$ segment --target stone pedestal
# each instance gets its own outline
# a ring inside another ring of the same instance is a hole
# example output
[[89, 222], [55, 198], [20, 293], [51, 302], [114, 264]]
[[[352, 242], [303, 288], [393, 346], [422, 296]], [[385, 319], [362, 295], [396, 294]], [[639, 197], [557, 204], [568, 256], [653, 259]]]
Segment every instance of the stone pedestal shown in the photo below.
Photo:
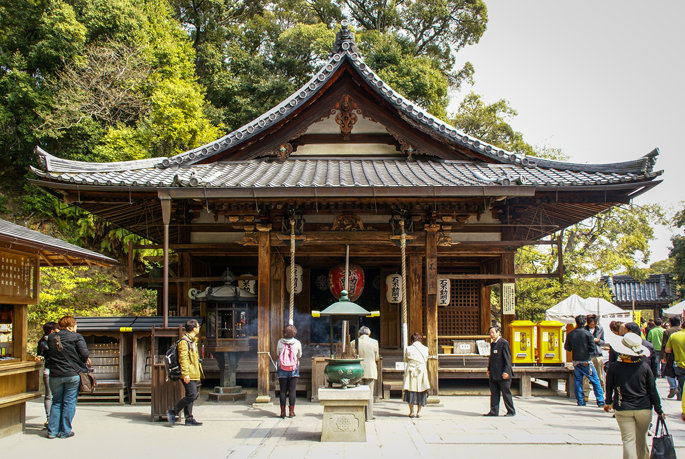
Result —
[[246, 401], [246, 392], [242, 390], [242, 386], [222, 387], [218, 386], [214, 388], [214, 392], [210, 393], [208, 400], [212, 402], [227, 402]]
[[367, 442], [366, 433], [364, 409], [368, 404], [371, 393], [369, 386], [352, 387], [344, 389], [321, 387], [317, 390], [320, 404], [324, 406], [322, 433], [321, 442]]

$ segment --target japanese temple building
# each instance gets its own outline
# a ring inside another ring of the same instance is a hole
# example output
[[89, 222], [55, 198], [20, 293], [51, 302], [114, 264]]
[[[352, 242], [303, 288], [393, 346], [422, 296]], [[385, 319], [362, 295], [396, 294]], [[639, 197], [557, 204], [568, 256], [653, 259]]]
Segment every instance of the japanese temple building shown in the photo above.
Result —
[[[678, 299], [676, 286], [672, 274], [669, 273], [651, 274], [643, 282], [628, 275], [616, 275], [611, 277], [611, 288], [613, 295], [613, 302], [618, 306], [627, 310], [635, 309], [640, 310], [653, 310], [654, 318], [662, 316], [662, 310], [668, 308], [670, 304]], [[608, 284], [609, 276], [604, 276], [601, 281]]]
[[[257, 303], [249, 316], [257, 346], [259, 396], [268, 401], [269, 355], [276, 359], [275, 348], [287, 318], [289, 299], [285, 284], [291, 253], [291, 236], [295, 228], [295, 263], [303, 268], [303, 291], [295, 296], [295, 324], [303, 344], [325, 343], [326, 333], [318, 333], [321, 324], [309, 314], [338, 300], [325, 290], [328, 270], [345, 261], [348, 246], [350, 262], [364, 269], [366, 288], [356, 302], [368, 310], [380, 310], [380, 318], [364, 318], [384, 350], [401, 348], [401, 305], [388, 302], [385, 295], [386, 276], [402, 271], [401, 226], [408, 236], [405, 252], [408, 332], [423, 332], [432, 357], [455, 337], [485, 336], [491, 324], [491, 286], [524, 277], [562, 277], [563, 262], [553, 274], [516, 274], [513, 259], [518, 248], [532, 244], [560, 245], [559, 234], [563, 229], [618, 204], [626, 203], [660, 183], [655, 168], [657, 149], [640, 158], [612, 164], [578, 164], [540, 159], [506, 151], [465, 135], [430, 114], [389, 87], [364, 63], [349, 29], [344, 23], [329, 59], [311, 80], [273, 109], [214, 142], [172, 157], [113, 163], [88, 163], [60, 159], [36, 147], [39, 166], [32, 182], [63, 200], [146, 238], [165, 249], [166, 264], [163, 279], [151, 277], [150, 282], [164, 282], [161, 311], [188, 317], [201, 309], [188, 295], [188, 291], [221, 284], [220, 275], [228, 268], [237, 275], [257, 280]], [[450, 305], [438, 307], [438, 276], [451, 279]], [[436, 356], [428, 363], [433, 394], [437, 394], [438, 360]], [[515, 311], [508, 307], [501, 319], [506, 337]], [[169, 250], [178, 258], [174, 269], [169, 270]]]

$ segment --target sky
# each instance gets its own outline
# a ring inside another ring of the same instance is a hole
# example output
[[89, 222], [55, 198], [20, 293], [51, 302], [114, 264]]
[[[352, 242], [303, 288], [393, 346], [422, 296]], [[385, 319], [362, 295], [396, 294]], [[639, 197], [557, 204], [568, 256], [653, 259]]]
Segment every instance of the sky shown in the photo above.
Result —
[[[472, 90], [483, 96], [486, 104], [505, 98], [519, 115], [509, 122], [532, 145], [559, 148], [575, 163], [610, 163], [638, 159], [658, 147], [660, 153], [654, 170], [664, 170], [661, 184], [635, 199], [635, 204], [660, 203], [674, 211], [682, 208], [685, 200], [685, 154], [680, 137], [685, 130], [685, 30], [682, 23], [685, 13], [685, 0], [649, 2], [628, 0], [559, 1], [545, 0], [486, 0], [489, 20], [486, 31], [478, 44], [467, 47], [457, 53], [457, 69], [469, 60], [475, 68], [474, 85], [466, 85], [454, 95], [448, 111], [455, 112], [461, 99]], [[667, 258], [672, 230], [658, 225], [655, 231], [657, 238], [651, 245], [650, 263]]]

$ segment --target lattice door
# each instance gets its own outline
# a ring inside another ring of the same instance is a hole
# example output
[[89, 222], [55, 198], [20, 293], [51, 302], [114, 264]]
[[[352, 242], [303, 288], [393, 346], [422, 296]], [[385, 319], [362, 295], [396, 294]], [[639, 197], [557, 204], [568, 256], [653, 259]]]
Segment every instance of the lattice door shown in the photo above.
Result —
[[[478, 280], [451, 280], [451, 294], [450, 305], [446, 307], [438, 307], [438, 335], [443, 336], [466, 335], [480, 335], [480, 292]], [[439, 339], [439, 345], [452, 345], [452, 339]], [[423, 295], [424, 325], [424, 335], [426, 331], [425, 300], [425, 291]]]

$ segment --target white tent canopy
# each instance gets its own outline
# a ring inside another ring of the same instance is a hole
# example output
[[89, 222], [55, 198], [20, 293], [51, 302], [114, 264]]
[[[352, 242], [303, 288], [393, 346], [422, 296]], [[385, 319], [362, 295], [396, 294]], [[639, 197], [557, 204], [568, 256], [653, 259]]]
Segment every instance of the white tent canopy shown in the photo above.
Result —
[[585, 299], [575, 294], [573, 294], [556, 305], [546, 311], [546, 320], [555, 320], [567, 324], [571, 324], [575, 323], [575, 316], [582, 315], [596, 314], [599, 312], [600, 321], [617, 319], [630, 320], [630, 312], [622, 309], [601, 298], [591, 298]]
[[683, 301], [663, 311], [663, 314], [666, 316], [682, 315], [684, 310], [685, 310], [685, 301]]

